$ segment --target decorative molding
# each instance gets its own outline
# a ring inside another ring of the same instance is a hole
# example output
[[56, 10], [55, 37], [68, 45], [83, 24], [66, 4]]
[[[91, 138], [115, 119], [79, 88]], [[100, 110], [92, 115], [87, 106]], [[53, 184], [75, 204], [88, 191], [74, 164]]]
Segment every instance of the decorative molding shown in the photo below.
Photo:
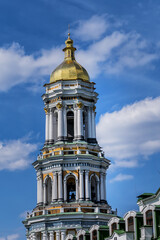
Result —
[[64, 106], [60, 103], [59, 102], [56, 106], [58, 110], [62, 108]]
[[83, 106], [82, 102], [78, 102], [80, 103], [77, 103], [77, 106], [80, 110]]

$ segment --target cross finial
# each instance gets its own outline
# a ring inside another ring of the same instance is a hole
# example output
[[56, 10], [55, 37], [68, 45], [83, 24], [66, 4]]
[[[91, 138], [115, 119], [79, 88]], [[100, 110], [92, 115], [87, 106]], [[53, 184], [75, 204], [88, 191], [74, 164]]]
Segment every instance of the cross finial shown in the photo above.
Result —
[[68, 24], [68, 37], [70, 37], [70, 24]]

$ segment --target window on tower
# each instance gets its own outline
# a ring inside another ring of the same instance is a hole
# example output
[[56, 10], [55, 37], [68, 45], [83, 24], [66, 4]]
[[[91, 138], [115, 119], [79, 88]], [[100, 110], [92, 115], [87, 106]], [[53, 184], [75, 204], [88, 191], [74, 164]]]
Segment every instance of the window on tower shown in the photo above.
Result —
[[70, 202], [74, 202], [76, 199], [76, 187], [75, 180], [74, 176], [72, 176], [68, 178], [67, 181], [67, 201]]
[[97, 184], [96, 177], [94, 176], [92, 176], [91, 181], [91, 198], [92, 202], [97, 202]]
[[67, 114], [67, 135], [68, 141], [73, 141], [74, 135], [74, 113], [71, 111], [70, 110]]
[[46, 200], [47, 204], [50, 204], [52, 200], [52, 188], [51, 179], [49, 176], [48, 179], [46, 181]]

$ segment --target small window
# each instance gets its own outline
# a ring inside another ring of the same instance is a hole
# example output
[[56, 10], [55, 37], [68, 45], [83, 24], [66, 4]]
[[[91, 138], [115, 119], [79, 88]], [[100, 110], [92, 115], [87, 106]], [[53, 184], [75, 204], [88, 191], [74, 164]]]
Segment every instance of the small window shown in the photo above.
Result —
[[111, 231], [113, 235], [114, 230], [118, 229], [117, 228], [117, 224], [115, 223], [114, 222], [111, 226]]
[[79, 238], [79, 240], [83, 240], [83, 235], [80, 235]]
[[153, 219], [152, 214], [152, 210], [148, 210], [146, 213], [146, 225], [153, 226]]
[[134, 221], [133, 217], [129, 217], [128, 220], [128, 231], [134, 231]]
[[97, 230], [94, 230], [92, 233], [92, 240], [97, 240]]

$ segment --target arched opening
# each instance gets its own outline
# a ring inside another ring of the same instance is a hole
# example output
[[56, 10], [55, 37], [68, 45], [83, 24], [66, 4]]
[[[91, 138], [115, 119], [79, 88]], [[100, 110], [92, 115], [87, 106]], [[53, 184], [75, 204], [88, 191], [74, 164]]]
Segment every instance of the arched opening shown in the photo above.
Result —
[[76, 199], [76, 184], [74, 176], [72, 176], [68, 178], [67, 181], [67, 201], [70, 202], [74, 202]]
[[71, 111], [70, 110], [67, 114], [67, 137], [69, 141], [72, 141], [74, 137], [74, 113]]
[[97, 230], [93, 230], [92, 235], [92, 240], [97, 240]]
[[55, 143], [57, 141], [58, 137], [58, 114], [56, 111], [53, 116], [53, 136]]
[[86, 115], [85, 111], [84, 113], [83, 111], [83, 133], [84, 139], [87, 139], [87, 126], [86, 119], [87, 121]]
[[128, 220], [128, 231], [134, 231], [134, 221], [133, 217], [129, 217]]
[[113, 233], [117, 228], [117, 224], [115, 223], [114, 222], [111, 226], [111, 231], [112, 235]]
[[153, 219], [152, 214], [152, 210], [148, 210], [146, 213], [146, 225], [153, 226]]
[[84, 236], [82, 234], [79, 236], [79, 240], [84, 240]]
[[97, 202], [97, 184], [96, 177], [94, 176], [92, 176], [91, 181], [91, 201], [93, 202]]
[[49, 176], [46, 182], [46, 200], [47, 204], [50, 204], [52, 200], [52, 188], [51, 179]]

